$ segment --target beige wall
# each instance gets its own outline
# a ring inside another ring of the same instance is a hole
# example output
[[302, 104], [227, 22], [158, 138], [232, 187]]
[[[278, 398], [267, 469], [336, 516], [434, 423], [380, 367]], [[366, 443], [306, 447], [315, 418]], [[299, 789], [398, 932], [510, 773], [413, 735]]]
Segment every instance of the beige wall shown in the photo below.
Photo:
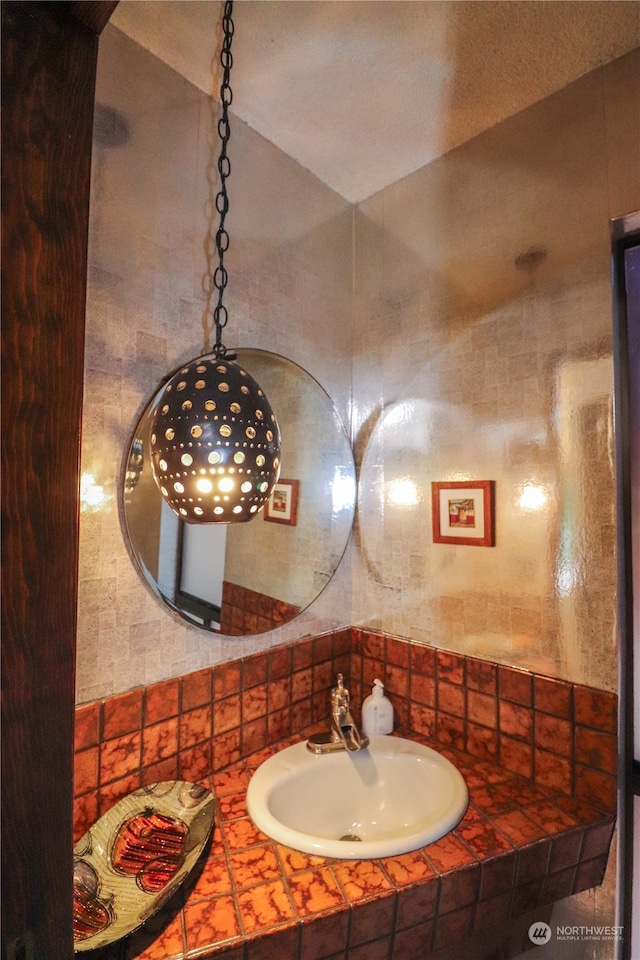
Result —
[[[275, 632], [241, 640], [212, 637], [171, 618], [142, 584], [127, 555], [119, 524], [116, 485], [123, 449], [148, 398], [166, 372], [209, 346], [204, 332], [207, 214], [215, 187], [206, 181], [216, 143], [211, 102], [178, 75], [109, 26], [101, 42], [97, 100], [123, 111], [131, 122], [128, 145], [94, 149], [83, 462], [111, 499], [82, 515], [78, 658], [78, 701], [93, 699], [256, 651], [274, 644], [353, 622], [609, 688], [615, 688], [613, 473], [610, 456], [611, 318], [607, 218], [640, 207], [637, 107], [640, 69], [637, 53], [596, 72], [371, 198], [355, 210], [306, 171], [236, 120], [230, 145], [229, 345], [258, 347], [287, 355], [321, 382], [351, 425], [362, 472], [355, 543], [323, 595], [299, 619]], [[458, 477], [497, 481], [497, 545], [493, 548], [447, 547], [431, 543], [430, 482]], [[400, 508], [389, 501], [388, 481], [405, 477], [416, 483], [417, 504]], [[534, 273], [515, 269], [514, 257], [535, 244], [547, 248], [548, 257]], [[532, 486], [547, 498], [537, 510], [522, 505], [521, 495]]]
[[224, 568], [227, 581], [303, 609], [322, 591], [329, 581], [350, 537], [353, 517], [353, 499], [343, 507], [336, 475], [351, 478], [353, 495], [353, 462], [350, 443], [342, 421], [325, 391], [299, 367], [284, 362], [281, 356], [266, 354], [260, 357], [253, 352], [250, 367], [276, 411], [282, 438], [281, 480], [292, 479], [297, 481], [297, 502], [294, 525], [258, 521], [234, 526], [228, 529]]
[[[357, 208], [354, 340], [354, 431], [361, 470], [357, 555], [353, 581], [353, 622], [608, 689], [616, 689], [614, 482], [612, 454], [612, 326], [608, 218], [640, 207], [640, 151], [639, 146], [640, 58], [637, 53], [587, 76], [374, 196]], [[431, 481], [494, 479], [496, 486], [496, 547], [490, 548], [433, 544], [431, 533]], [[536, 269], [517, 269], [514, 259], [533, 247], [546, 249], [547, 257]], [[397, 505], [393, 495], [399, 481], [414, 483], [414, 503]]]
[[[354, 394], [353, 431], [361, 470], [359, 509], [353, 565], [353, 622], [615, 691], [617, 684], [612, 376], [612, 324], [608, 219], [640, 208], [640, 54], [636, 51], [503, 123], [359, 205], [355, 221]], [[496, 483], [496, 547], [489, 548], [433, 544], [431, 533], [431, 481], [490, 479]], [[615, 853], [603, 886], [554, 905], [550, 924], [615, 924]], [[610, 960], [614, 944], [592, 938], [564, 944], [554, 938], [536, 954], [554, 960]], [[547, 250], [546, 260], [533, 270], [517, 270], [514, 258], [535, 246]], [[407, 491], [413, 483], [414, 504], [395, 504], [393, 490]]]
[[[109, 498], [99, 509], [83, 511], [81, 522], [77, 694], [79, 703], [241, 656], [287, 640], [350, 623], [350, 578], [345, 574], [331, 582], [309, 611], [279, 630], [244, 640], [212, 636], [173, 618], [140, 581], [127, 553], [120, 528], [116, 487], [123, 452], [139, 415], [162, 378], [181, 363], [211, 348], [211, 334], [202, 328], [206, 305], [202, 282], [209, 268], [204, 250], [216, 184], [209, 184], [218, 154], [216, 105], [172, 70], [109, 25], [101, 38], [96, 100], [122, 112], [129, 119], [130, 141], [119, 147], [94, 146], [91, 212], [82, 470], [91, 473]], [[344, 420], [348, 419], [351, 382], [351, 257], [352, 213], [349, 205], [288, 157], [234, 119], [229, 147], [232, 169], [229, 181], [231, 246], [227, 257], [230, 279], [226, 300], [231, 315], [225, 344], [266, 349], [287, 356], [311, 373], [328, 391]]]

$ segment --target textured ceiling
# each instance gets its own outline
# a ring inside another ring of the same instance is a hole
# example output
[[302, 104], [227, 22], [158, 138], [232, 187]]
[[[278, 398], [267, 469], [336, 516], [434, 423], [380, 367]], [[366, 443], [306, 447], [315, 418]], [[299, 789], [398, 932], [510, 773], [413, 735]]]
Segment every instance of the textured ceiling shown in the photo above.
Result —
[[[554, 0], [410, 0], [239, 0], [234, 7], [233, 113], [351, 202], [359, 202], [465, 141], [602, 64], [640, 45], [640, 3], [635, 0]], [[221, 4], [215, 0], [121, 0], [110, 22], [203, 90], [218, 95]]]

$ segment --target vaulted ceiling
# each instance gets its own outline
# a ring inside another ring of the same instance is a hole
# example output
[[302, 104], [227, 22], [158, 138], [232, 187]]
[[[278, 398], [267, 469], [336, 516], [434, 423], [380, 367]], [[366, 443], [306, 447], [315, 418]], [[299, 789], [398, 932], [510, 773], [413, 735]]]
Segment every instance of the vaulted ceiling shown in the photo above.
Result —
[[[233, 113], [352, 203], [360, 201], [595, 68], [640, 45], [640, 3], [633, 0], [409, 0], [240, 0], [234, 5]], [[203, 90], [218, 95], [221, 3], [211, 0], [121, 0], [110, 22]]]

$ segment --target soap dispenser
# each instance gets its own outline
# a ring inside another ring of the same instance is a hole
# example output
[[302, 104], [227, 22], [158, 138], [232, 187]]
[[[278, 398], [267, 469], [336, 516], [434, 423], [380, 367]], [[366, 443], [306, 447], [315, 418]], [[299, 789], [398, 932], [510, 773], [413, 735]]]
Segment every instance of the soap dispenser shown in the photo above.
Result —
[[393, 729], [393, 707], [390, 701], [384, 694], [384, 686], [381, 680], [375, 678], [371, 694], [365, 700], [362, 707], [362, 725], [364, 733], [368, 736], [379, 734], [390, 734]]

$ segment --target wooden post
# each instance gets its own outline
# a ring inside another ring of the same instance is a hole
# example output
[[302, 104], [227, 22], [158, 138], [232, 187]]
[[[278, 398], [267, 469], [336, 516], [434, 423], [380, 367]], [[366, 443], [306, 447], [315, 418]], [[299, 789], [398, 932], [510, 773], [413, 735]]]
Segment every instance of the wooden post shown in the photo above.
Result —
[[3, 956], [10, 960], [67, 960], [73, 956], [72, 919], [72, 775], [78, 546], [79, 460], [82, 407], [84, 327], [91, 141], [98, 34], [117, 5], [112, 2], [78, 3], [3, 2], [2, 7], [2, 561], [2, 838]]

